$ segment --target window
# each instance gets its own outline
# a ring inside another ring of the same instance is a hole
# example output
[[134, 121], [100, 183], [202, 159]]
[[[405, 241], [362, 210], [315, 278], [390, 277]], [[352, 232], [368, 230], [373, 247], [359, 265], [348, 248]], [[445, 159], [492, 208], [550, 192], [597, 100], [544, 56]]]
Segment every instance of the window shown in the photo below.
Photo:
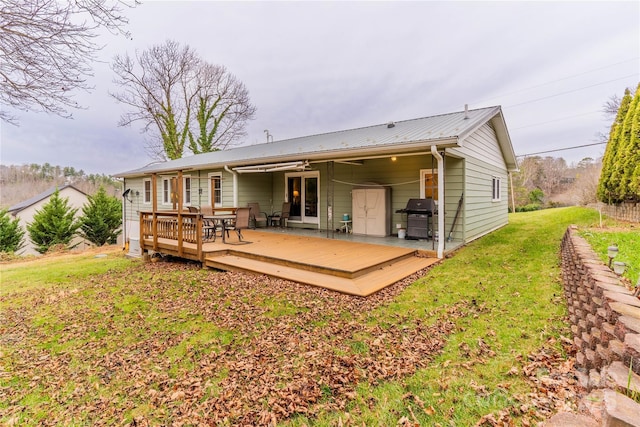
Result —
[[184, 204], [190, 205], [191, 203], [191, 178], [189, 177], [184, 177], [183, 180], [184, 193], [183, 200]]
[[501, 199], [501, 179], [498, 177], [492, 177], [492, 201], [500, 201]]
[[222, 177], [220, 172], [215, 174], [209, 174], [210, 184], [210, 204], [214, 207], [218, 207], [222, 206]]
[[170, 178], [163, 178], [162, 183], [162, 203], [165, 204], [170, 204], [171, 202], [171, 182]]
[[420, 190], [421, 198], [425, 198], [432, 199], [436, 201], [438, 200], [438, 169], [423, 169], [419, 171], [421, 176]]
[[151, 180], [146, 178], [143, 182], [143, 203], [151, 203]]

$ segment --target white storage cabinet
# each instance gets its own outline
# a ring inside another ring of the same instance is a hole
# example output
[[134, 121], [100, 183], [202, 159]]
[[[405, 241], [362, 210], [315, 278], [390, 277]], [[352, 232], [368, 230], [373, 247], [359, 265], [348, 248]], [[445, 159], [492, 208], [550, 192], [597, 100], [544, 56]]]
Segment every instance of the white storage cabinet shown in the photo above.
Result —
[[391, 195], [389, 187], [366, 187], [352, 189], [352, 198], [353, 234], [376, 236], [382, 237], [390, 235], [391, 225]]

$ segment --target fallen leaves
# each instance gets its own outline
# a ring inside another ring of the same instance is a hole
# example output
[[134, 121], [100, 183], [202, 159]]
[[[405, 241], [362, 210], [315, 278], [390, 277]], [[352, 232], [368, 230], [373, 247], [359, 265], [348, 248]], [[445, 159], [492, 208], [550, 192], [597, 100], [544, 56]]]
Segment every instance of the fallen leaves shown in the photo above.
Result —
[[[467, 312], [454, 304], [435, 322], [425, 325], [418, 316], [400, 315], [386, 323], [368, 322], [372, 310], [391, 301], [417, 275], [367, 298], [355, 297], [263, 276], [205, 272], [189, 264], [147, 263], [134, 270], [91, 278], [71, 291], [36, 291], [28, 297], [27, 307], [4, 309], [2, 332], [3, 361], [11, 369], [13, 381], [3, 381], [1, 391], [9, 404], [0, 409], [0, 417], [10, 421], [17, 416], [45, 425], [68, 423], [101, 425], [114, 423], [136, 425], [173, 424], [274, 425], [297, 414], [312, 417], [321, 411], [344, 411], [349, 401], [356, 399], [358, 384], [401, 379], [428, 365], [445, 344], [448, 335], [455, 330], [454, 320]], [[430, 416], [436, 410], [413, 395], [407, 425], [418, 425], [414, 408]], [[44, 410], [48, 416], [42, 420], [35, 417]], [[24, 401], [35, 402], [25, 409]]]
[[[520, 424], [524, 426], [535, 425], [539, 421], [547, 419], [557, 412], [564, 411], [575, 411], [579, 400], [585, 391], [577, 382], [574, 372], [574, 359], [563, 355], [558, 347], [556, 339], [551, 337], [540, 350], [529, 355], [526, 360], [521, 360], [524, 364], [521, 371], [514, 366], [506, 373], [510, 376], [522, 375], [532, 385], [533, 390], [525, 396], [515, 396], [516, 403], [510, 407], [500, 411], [483, 416], [476, 425], [481, 426], [510, 426], [514, 424], [514, 417], [519, 417]], [[560, 342], [563, 351], [567, 354], [572, 354], [572, 342], [561, 337]], [[501, 384], [501, 386], [508, 389], [509, 385]]]

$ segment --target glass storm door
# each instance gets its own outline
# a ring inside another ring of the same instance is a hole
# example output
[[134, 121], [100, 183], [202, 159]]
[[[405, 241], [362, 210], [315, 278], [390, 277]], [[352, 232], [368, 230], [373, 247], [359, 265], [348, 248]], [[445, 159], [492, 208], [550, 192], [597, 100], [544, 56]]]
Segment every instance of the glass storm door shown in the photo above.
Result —
[[319, 177], [317, 171], [312, 173], [286, 174], [286, 188], [288, 200], [291, 204], [290, 217], [290, 221], [298, 221], [304, 223], [310, 223], [319, 224]]

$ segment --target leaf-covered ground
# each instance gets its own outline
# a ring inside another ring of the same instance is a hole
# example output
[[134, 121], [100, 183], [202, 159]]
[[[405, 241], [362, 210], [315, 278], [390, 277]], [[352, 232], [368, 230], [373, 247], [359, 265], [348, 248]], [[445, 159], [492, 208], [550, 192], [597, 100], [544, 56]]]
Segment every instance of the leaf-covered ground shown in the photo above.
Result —
[[427, 365], [453, 330], [455, 317], [471, 315], [475, 307], [464, 302], [451, 306], [441, 317], [427, 325], [419, 318], [401, 316], [386, 323], [368, 321], [368, 313], [391, 299], [416, 277], [410, 278], [369, 298], [359, 298], [262, 276], [204, 271], [192, 265], [176, 263], [145, 263], [124, 271], [96, 276], [73, 288], [37, 290], [19, 298], [21, 303], [12, 304], [12, 294], [3, 298], [2, 327], [3, 377], [13, 379], [3, 384], [0, 414], [8, 422], [45, 425], [78, 424], [106, 425], [123, 423], [176, 425], [206, 423], [244, 425], [269, 425], [297, 414], [313, 415], [321, 410], [343, 409], [360, 383], [375, 384], [381, 380], [402, 378]]
[[216, 272], [181, 263], [143, 263], [112, 257], [94, 260], [75, 258], [68, 263], [36, 261], [20, 266], [1, 264], [3, 282], [0, 291], [0, 425], [243, 425], [320, 426], [489, 426], [534, 425], [561, 410], [574, 409], [582, 392], [574, 376], [569, 335], [558, 260], [559, 243], [568, 224], [591, 224], [599, 218], [596, 211], [572, 208], [511, 215], [509, 225], [462, 248], [453, 257], [369, 297], [359, 298], [263, 276]]

